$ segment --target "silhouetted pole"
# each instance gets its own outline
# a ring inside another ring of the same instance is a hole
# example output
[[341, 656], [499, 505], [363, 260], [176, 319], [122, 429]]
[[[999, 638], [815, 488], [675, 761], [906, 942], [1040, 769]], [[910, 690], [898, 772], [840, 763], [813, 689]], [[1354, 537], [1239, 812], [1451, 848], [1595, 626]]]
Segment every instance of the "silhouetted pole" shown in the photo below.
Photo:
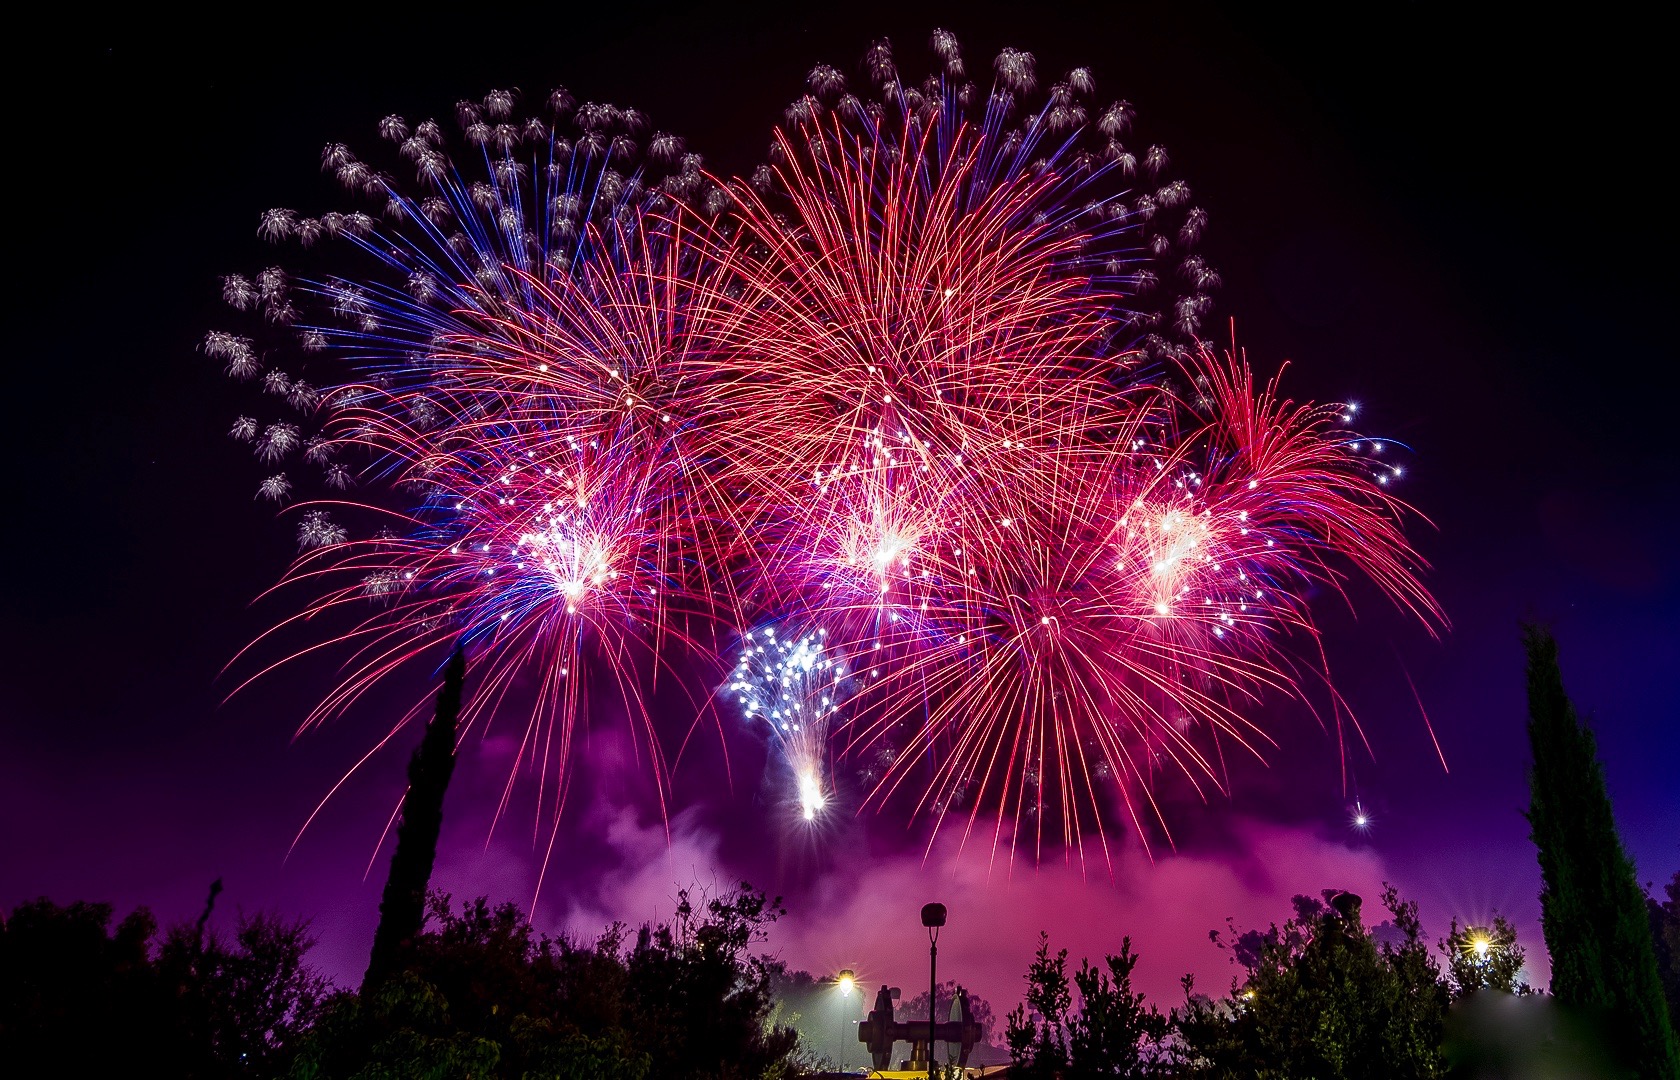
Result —
[[219, 877], [210, 885], [205, 906], [196, 924], [196, 933], [201, 946], [204, 933], [208, 922], [213, 912], [214, 905], [218, 896], [223, 890], [223, 880]]
[[363, 987], [368, 990], [400, 970], [403, 956], [423, 928], [425, 902], [441, 827], [443, 799], [455, 764], [454, 752], [464, 677], [464, 653], [458, 645], [447, 666], [432, 719], [408, 766], [409, 786], [402, 803], [396, 846], [380, 905], [380, 918]]
[[922, 924], [927, 928], [930, 941], [930, 975], [929, 1040], [927, 1050], [927, 1073], [929, 1080], [933, 1080], [934, 1062], [934, 1050], [937, 1019], [937, 985], [936, 968], [938, 931], [946, 922], [946, 909], [942, 904], [929, 903], [921, 910]]

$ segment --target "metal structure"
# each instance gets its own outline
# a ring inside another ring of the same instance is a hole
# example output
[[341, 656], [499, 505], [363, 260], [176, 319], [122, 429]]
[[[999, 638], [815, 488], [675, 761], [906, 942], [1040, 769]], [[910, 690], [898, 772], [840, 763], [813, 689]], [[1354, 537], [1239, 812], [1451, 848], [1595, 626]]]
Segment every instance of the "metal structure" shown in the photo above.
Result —
[[933, 1068], [930, 1040], [958, 1045], [957, 1065], [966, 1066], [971, 1053], [982, 1037], [981, 1027], [974, 1019], [966, 990], [959, 988], [952, 1006], [950, 1020], [945, 1023], [908, 1017], [901, 1021], [894, 1019], [894, 1006], [891, 988], [884, 985], [878, 990], [873, 1009], [859, 1027], [859, 1040], [867, 1046], [875, 1070], [889, 1069], [894, 1044], [908, 1041], [912, 1046], [911, 1069]]

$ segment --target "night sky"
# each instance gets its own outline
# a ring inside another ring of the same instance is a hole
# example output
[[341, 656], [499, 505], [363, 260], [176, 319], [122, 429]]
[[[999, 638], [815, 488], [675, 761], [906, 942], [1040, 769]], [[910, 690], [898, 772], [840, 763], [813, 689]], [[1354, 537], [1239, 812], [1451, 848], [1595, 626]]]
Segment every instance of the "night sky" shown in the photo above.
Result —
[[[1168, 785], [1177, 850], [1124, 848], [1110, 870], [1048, 861], [987, 872], [984, 851], [958, 854], [889, 819], [847, 820], [814, 837], [793, 832], [765, 805], [762, 746], [732, 739], [730, 784], [714, 739], [681, 761], [669, 837], [618, 723], [596, 724], [535, 922], [583, 931], [667, 913], [678, 885], [746, 879], [786, 898], [791, 913], [770, 943], [793, 965], [918, 985], [921, 903], [950, 905], [941, 969], [1008, 1009], [1040, 927], [1078, 956], [1138, 943], [1142, 985], [1170, 1004], [1183, 970], [1220, 990], [1230, 970], [1205, 931], [1284, 919], [1291, 893], [1396, 882], [1439, 936], [1450, 917], [1513, 916], [1544, 981], [1536, 864], [1521, 811], [1528, 801], [1519, 624], [1537, 617], [1558, 633], [1567, 686], [1595, 729], [1623, 836], [1646, 882], [1680, 869], [1680, 479], [1675, 441], [1674, 202], [1665, 173], [1668, 85], [1656, 33], [1595, 7], [1592, 23], [1503, 23], [1456, 6], [1393, 5], [1335, 17], [1109, 4], [1054, 15], [971, 3], [733, 15], [723, 5], [547, 7], [542, 17], [366, 19], [270, 9], [270, 23], [66, 25], [13, 44], [8, 411], [12, 570], [1, 597], [5, 691], [0, 709], [0, 905], [45, 895], [151, 905], [166, 921], [195, 913], [212, 878], [226, 879], [225, 906], [313, 916], [324, 967], [352, 980], [366, 959], [386, 857], [363, 875], [401, 784], [406, 745], [357, 777], [287, 857], [303, 819], [383, 722], [375, 708], [293, 743], [295, 723], [330, 685], [330, 668], [299, 666], [224, 706], [220, 667], [284, 610], [252, 603], [292, 554], [292, 532], [251, 496], [258, 473], [224, 433], [240, 399], [194, 345], [222, 317], [216, 275], [267, 265], [254, 228], [261, 209], [339, 201], [317, 167], [323, 142], [370, 144], [385, 113], [446, 116], [453, 101], [506, 85], [637, 106], [688, 140], [719, 173], [749, 170], [814, 62], [853, 67], [871, 37], [890, 36], [912, 70], [934, 25], [954, 30], [976, 68], [1005, 44], [1032, 50], [1050, 78], [1078, 63], [1094, 68], [1100, 95], [1134, 101], [1144, 139], [1164, 142], [1212, 218], [1206, 250], [1225, 278], [1219, 309], [1262, 372], [1288, 361], [1295, 396], [1360, 401], [1365, 427], [1413, 447], [1404, 494], [1435, 523], [1413, 531], [1451, 625], [1438, 640], [1355, 589], [1359, 617], [1320, 597], [1331, 667], [1371, 740], [1342, 786], [1336, 741], [1299, 709], [1268, 712], [1278, 750], [1235, 769], [1235, 795], [1204, 804]], [[466, 753], [450, 794], [437, 883], [457, 895], [529, 900], [538, 860], [518, 824], [484, 838], [512, 745], [495, 737]], [[1406, 677], [1409, 673], [1451, 769], [1443, 771]], [[1355, 798], [1374, 818], [1368, 833], [1348, 827]]]

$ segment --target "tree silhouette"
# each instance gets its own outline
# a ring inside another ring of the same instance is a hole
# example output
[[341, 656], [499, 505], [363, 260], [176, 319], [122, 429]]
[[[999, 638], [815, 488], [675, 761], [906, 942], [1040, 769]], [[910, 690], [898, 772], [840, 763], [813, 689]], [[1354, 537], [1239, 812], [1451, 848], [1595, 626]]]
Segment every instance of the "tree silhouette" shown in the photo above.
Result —
[[1664, 887], [1666, 901], [1660, 901], [1653, 895], [1646, 900], [1659, 969], [1668, 1003], [1671, 1026], [1680, 1037], [1680, 871], [1676, 871], [1672, 878]]
[[1139, 960], [1129, 937], [1123, 937], [1120, 954], [1105, 956], [1103, 967], [1092, 966], [1087, 959], [1073, 977], [1081, 1002], [1080, 1013], [1069, 1022], [1069, 1075], [1070, 1080], [1101, 1077], [1135, 1079], [1158, 1075], [1163, 1041], [1167, 1035], [1170, 1021], [1132, 987], [1132, 974]]
[[1286, 1077], [1345, 1078], [1383, 1077], [1387, 1080], [1431, 1080], [1447, 1074], [1441, 1051], [1449, 994], [1429, 956], [1414, 902], [1402, 901], [1391, 886], [1382, 895], [1392, 921], [1382, 939], [1361, 921], [1361, 898], [1345, 892], [1331, 893], [1328, 906], [1304, 895], [1294, 898], [1296, 918], [1262, 933], [1250, 932], [1228, 945], [1247, 973], [1222, 1002], [1193, 993], [1193, 979], [1185, 977], [1186, 1005], [1177, 1013], [1177, 1076], [1189, 1078]]
[[113, 910], [111, 904], [78, 902], [63, 907], [43, 898], [17, 906], [0, 924], [0, 1062], [50, 1062], [60, 1075], [95, 1075], [118, 1072], [127, 1063], [158, 1061], [173, 1046], [149, 954], [158, 925], [148, 910], [141, 907], [112, 927]]
[[1607, 1016], [1623, 1059], [1642, 1079], [1673, 1080], [1680, 1076], [1680, 1060], [1658, 972], [1644, 896], [1617, 832], [1593, 733], [1581, 725], [1563, 686], [1554, 637], [1541, 626], [1525, 628], [1530, 739], [1532, 752], [1530, 824], [1542, 874], [1542, 926], [1552, 962], [1551, 992], [1560, 1002]]
[[311, 944], [306, 924], [262, 914], [240, 918], [231, 938], [207, 929], [205, 920], [171, 926], [159, 939], [157, 923], [146, 909], [138, 909], [113, 927], [111, 905], [82, 903], [60, 906], [44, 898], [17, 906], [0, 924], [0, 1059], [11, 1073], [72, 1076], [163, 1075], [203, 1080], [284, 1073], [305, 1035], [319, 1019], [328, 984], [304, 962]]
[[325, 1080], [332, 1077], [456, 1077], [615, 1080], [680, 1077], [690, 1080], [778, 1080], [799, 1075], [797, 1033], [771, 1024], [770, 967], [756, 949], [783, 909], [744, 883], [713, 898], [679, 890], [673, 920], [632, 930], [615, 923], [593, 942], [539, 935], [513, 903], [492, 906], [483, 897], [454, 906], [448, 896], [432, 893], [427, 925], [406, 951], [404, 965], [374, 987], [333, 997], [293, 1060], [291, 1080]]
[[1063, 949], [1054, 954], [1050, 953], [1048, 933], [1041, 931], [1037, 951], [1026, 976], [1027, 988], [1024, 1002], [1006, 1016], [1006, 1041], [1012, 1060], [1012, 1075], [1047, 1078], [1058, 1076], [1066, 1068], [1068, 1014], [1072, 1004], [1072, 990], [1067, 971], [1067, 950]]
[[459, 645], [448, 662], [434, 715], [408, 766], [409, 787], [403, 799], [396, 846], [380, 905], [380, 917], [363, 986], [368, 991], [403, 968], [405, 956], [424, 925], [426, 900], [441, 826], [443, 801], [454, 767], [457, 724], [462, 702], [465, 654]]

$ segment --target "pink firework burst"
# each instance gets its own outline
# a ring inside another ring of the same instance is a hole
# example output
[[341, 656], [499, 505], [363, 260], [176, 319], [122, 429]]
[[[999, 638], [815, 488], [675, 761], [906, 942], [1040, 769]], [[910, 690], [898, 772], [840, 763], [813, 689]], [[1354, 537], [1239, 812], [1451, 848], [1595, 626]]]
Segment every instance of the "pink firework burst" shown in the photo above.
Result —
[[[514, 119], [510, 94], [457, 108], [471, 168], [457, 166], [439, 124], [387, 118], [380, 129], [416, 174], [416, 194], [336, 145], [322, 163], [379, 212], [263, 215], [266, 239], [350, 246], [354, 273], [324, 254], [224, 282], [224, 296], [253, 326], [208, 335], [203, 351], [291, 413], [279, 420], [242, 416], [230, 430], [265, 466], [259, 496], [294, 505], [301, 554], [283, 583], [309, 597], [277, 631], [313, 635], [292, 657], [338, 647], [345, 673], [303, 726], [334, 717], [406, 667], [431, 665], [460, 640], [479, 681], [462, 737], [516, 712], [520, 745], [502, 809], [523, 772], [538, 775], [534, 839], [556, 835], [574, 740], [593, 696], [619, 702], [665, 796], [666, 746], [692, 734], [695, 715], [667, 726], [647, 701], [656, 673], [718, 673], [717, 686], [786, 757], [802, 817], [853, 800], [985, 842], [997, 856], [1111, 853], [1115, 828], [1171, 836], [1156, 788], [1170, 776], [1206, 795], [1225, 790], [1226, 751], [1267, 752], [1253, 706], [1269, 694], [1306, 701], [1328, 677], [1308, 594], [1361, 576], [1430, 627], [1443, 621], [1403, 530], [1411, 509], [1390, 491], [1399, 474], [1350, 431], [1351, 407], [1298, 405], [1198, 338], [1220, 277], [1195, 250], [1207, 220], [1156, 144], [1131, 150], [1131, 105], [1097, 103], [1087, 70], [1041, 85], [1031, 54], [1005, 49], [988, 92], [971, 84], [955, 38], [937, 33], [933, 74], [908, 81], [884, 41], [870, 49], [869, 86], [852, 93], [838, 70], [819, 66], [772, 144], [772, 163], [745, 179], [720, 181], [637, 113], [552, 97], [547, 118]], [[354, 497], [309, 498], [298, 462]], [[737, 657], [721, 661], [723, 625], [743, 628]], [[284, 338], [304, 366], [276, 369]]]
[[[1195, 291], [1218, 280], [1199, 258], [1176, 249], [1194, 243], [1201, 219], [1188, 213], [1171, 238], [1161, 232], [1166, 208], [1181, 206], [1187, 189], [1166, 182], [1152, 198], [1128, 190], [1131, 171], [1120, 156], [1093, 157], [1064, 123], [1082, 92], [1057, 84], [1036, 114], [1020, 105], [1021, 88], [997, 87], [974, 117], [963, 86], [934, 77], [913, 95], [889, 77], [876, 104], [804, 98], [772, 146], [777, 165], [737, 191], [736, 229], [715, 243], [726, 289], [717, 299], [721, 394], [729, 400], [729, 458], [761, 519], [736, 557], [765, 618], [793, 618], [851, 656], [859, 692], [834, 730], [840, 755], [860, 762], [869, 806], [904, 805], [938, 827], [955, 814], [968, 837], [984, 826], [994, 851], [1108, 848], [1110, 807], [1143, 836], [1167, 824], [1153, 793], [1162, 774], [1178, 773], [1199, 791], [1221, 790], [1226, 746], [1262, 753], [1270, 739], [1248, 718], [1267, 691], [1303, 698], [1303, 658], [1320, 654], [1305, 591], [1359, 572], [1428, 623], [1440, 618], [1401, 527], [1408, 513], [1339, 422], [1346, 408], [1298, 406], [1255, 384], [1246, 363], [1189, 338], [1176, 347], [1142, 297], [1164, 255]], [[1206, 298], [1193, 290], [1169, 308], [1199, 317]], [[1166, 370], [1189, 380], [1189, 394], [1171, 390]]]

